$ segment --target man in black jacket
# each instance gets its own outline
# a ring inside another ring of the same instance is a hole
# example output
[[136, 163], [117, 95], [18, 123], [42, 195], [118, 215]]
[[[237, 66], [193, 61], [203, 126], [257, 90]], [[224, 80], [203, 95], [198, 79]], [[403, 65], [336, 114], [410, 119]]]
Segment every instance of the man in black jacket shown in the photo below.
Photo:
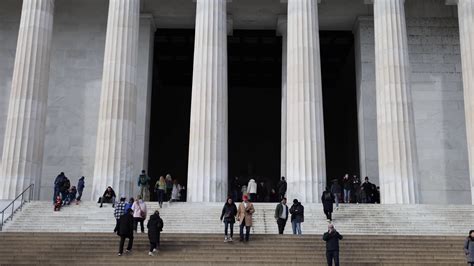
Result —
[[332, 262], [334, 259], [335, 266], [339, 266], [339, 240], [343, 240], [343, 236], [338, 233], [335, 229], [333, 224], [329, 224], [328, 227], [328, 232], [324, 232], [323, 239], [326, 243], [326, 252], [327, 262], [328, 266], [332, 266]]
[[284, 176], [282, 176], [281, 179], [278, 184], [277, 187], [280, 199], [281, 201], [284, 198], [287, 190], [287, 183]]
[[122, 256], [123, 252], [124, 243], [126, 238], [129, 238], [128, 247], [127, 245], [126, 253], [127, 253], [131, 252], [133, 244], [133, 229], [134, 221], [132, 213], [132, 209], [128, 209], [126, 213], [120, 217], [118, 231], [117, 229], [117, 233], [120, 237], [120, 243], [118, 256]]
[[277, 206], [275, 210], [275, 216], [274, 216], [277, 222], [279, 233], [279, 234], [283, 234], [284, 233], [284, 229], [288, 219], [288, 214], [289, 212], [287, 204], [286, 206], [287, 200], [284, 196], [283, 198], [279, 204]]

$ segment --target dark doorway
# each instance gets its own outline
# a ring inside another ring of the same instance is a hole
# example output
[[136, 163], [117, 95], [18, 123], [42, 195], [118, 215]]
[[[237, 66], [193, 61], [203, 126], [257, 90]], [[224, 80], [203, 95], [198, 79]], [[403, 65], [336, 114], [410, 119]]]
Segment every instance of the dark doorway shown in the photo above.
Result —
[[320, 38], [321, 63], [323, 94], [326, 163], [327, 181], [337, 178], [341, 178], [346, 173], [359, 175], [358, 129], [357, 114], [355, 67], [354, 41], [352, 32], [348, 31], [320, 31]]
[[280, 171], [281, 129], [281, 68], [282, 48], [281, 37], [276, 36], [275, 31], [255, 30], [234, 30], [233, 35], [228, 39], [229, 95], [229, 180], [238, 177], [241, 185], [247, 184], [251, 177], [260, 185], [264, 181], [263, 187], [258, 188], [258, 201], [268, 201], [270, 196], [271, 188], [275, 187], [279, 179]]
[[[229, 179], [239, 175], [242, 184], [246, 183], [250, 177], [256, 178], [258, 182], [264, 181], [269, 189], [275, 186], [280, 177], [281, 99], [281, 38], [275, 35], [275, 31], [257, 30], [234, 30], [233, 35], [228, 38], [229, 121]], [[194, 41], [194, 29], [158, 29], [155, 35], [153, 84], [150, 129], [149, 173], [155, 183], [159, 176], [169, 173], [183, 185], [187, 184], [188, 149]], [[320, 31], [324, 119], [325, 126], [326, 162], [328, 180], [340, 177], [345, 173], [359, 174], [357, 122], [354, 42], [352, 32], [330, 31]]]

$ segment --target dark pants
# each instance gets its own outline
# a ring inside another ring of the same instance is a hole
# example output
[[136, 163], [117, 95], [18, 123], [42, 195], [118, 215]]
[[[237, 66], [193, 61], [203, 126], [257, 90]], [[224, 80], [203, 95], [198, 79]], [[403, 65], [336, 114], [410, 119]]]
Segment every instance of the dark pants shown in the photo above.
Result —
[[114, 229], [114, 232], [117, 232], [119, 227], [119, 219], [116, 219], [116, 225]]
[[157, 237], [157, 242], [150, 242], [150, 250], [148, 251], [152, 252], [154, 252], [152, 251], [160, 246], [160, 235], [158, 232]]
[[77, 201], [80, 201], [81, 200], [83, 191], [81, 190], [79, 190], [78, 193]]
[[60, 191], [61, 197], [63, 201], [66, 201], [67, 199], [68, 194], [67, 190], [65, 191]]
[[55, 202], [57, 197], [59, 194], [59, 187], [54, 187], [54, 189], [53, 202]]
[[164, 190], [160, 189], [158, 189], [157, 192], [157, 200], [159, 203], [161, 208], [161, 206], [164, 200], [165, 192]]
[[224, 221], [225, 228], [224, 232], [226, 237], [228, 234], [228, 229], [230, 225], [230, 235], [231, 239], [233, 236], [233, 232], [234, 222]]
[[249, 241], [250, 230], [250, 226], [246, 226], [245, 221], [245, 219], [244, 218], [240, 225], [240, 240], [243, 241], [244, 239], [244, 235], [243, 230], [244, 232], [244, 227], [246, 228], [245, 241]]
[[281, 193], [279, 194], [279, 198], [280, 202], [284, 197], [285, 199], [285, 193]]
[[328, 266], [332, 266], [332, 262], [334, 259], [334, 262], [335, 266], [339, 266], [339, 251], [337, 250], [333, 250], [335, 251], [326, 251], [327, 262]]
[[255, 202], [257, 199], [257, 194], [255, 193], [250, 193], [249, 195], [249, 199], [251, 202]]
[[121, 254], [123, 253], [123, 249], [126, 237], [127, 238], [129, 238], [128, 247], [127, 245], [127, 250], [130, 251], [132, 250], [133, 242], [133, 237], [134, 236], [130, 237], [121, 236], [119, 249], [119, 253]]
[[140, 223], [141, 231], [143, 234], [144, 232], [144, 218], [134, 217], [134, 231], [137, 231], [138, 223]]
[[325, 216], [326, 214], [327, 219], [332, 220], [332, 212], [327, 210], [324, 210]]
[[287, 221], [288, 220], [279, 218], [278, 219], [277, 221], [279, 234], [283, 234], [284, 233], [284, 229]]
[[112, 203], [112, 207], [114, 207], [115, 203], [115, 197], [109, 198], [101, 197], [100, 200], [100, 207], [104, 206], [103, 205], [103, 203]]

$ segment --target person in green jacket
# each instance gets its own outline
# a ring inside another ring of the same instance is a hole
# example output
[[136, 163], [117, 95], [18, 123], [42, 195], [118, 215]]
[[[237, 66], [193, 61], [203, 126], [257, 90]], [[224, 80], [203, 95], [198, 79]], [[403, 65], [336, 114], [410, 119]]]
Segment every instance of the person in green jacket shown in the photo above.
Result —
[[144, 200], [148, 199], [150, 177], [146, 175], [146, 171], [144, 170], [142, 170], [141, 174], [138, 178], [138, 185], [140, 189], [140, 195]]

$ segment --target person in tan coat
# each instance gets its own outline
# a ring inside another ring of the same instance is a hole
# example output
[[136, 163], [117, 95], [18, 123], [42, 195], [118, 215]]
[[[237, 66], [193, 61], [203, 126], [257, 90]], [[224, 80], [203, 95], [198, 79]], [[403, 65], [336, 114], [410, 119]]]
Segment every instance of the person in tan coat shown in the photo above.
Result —
[[[240, 203], [237, 213], [237, 219], [240, 223], [240, 242], [244, 241], [244, 239], [247, 243], [249, 241], [250, 229], [252, 225], [252, 216], [255, 211], [253, 204], [249, 201], [248, 195], [244, 195], [243, 198], [243, 202]], [[246, 231], [245, 240], [244, 238], [243, 230], [245, 226]]]

